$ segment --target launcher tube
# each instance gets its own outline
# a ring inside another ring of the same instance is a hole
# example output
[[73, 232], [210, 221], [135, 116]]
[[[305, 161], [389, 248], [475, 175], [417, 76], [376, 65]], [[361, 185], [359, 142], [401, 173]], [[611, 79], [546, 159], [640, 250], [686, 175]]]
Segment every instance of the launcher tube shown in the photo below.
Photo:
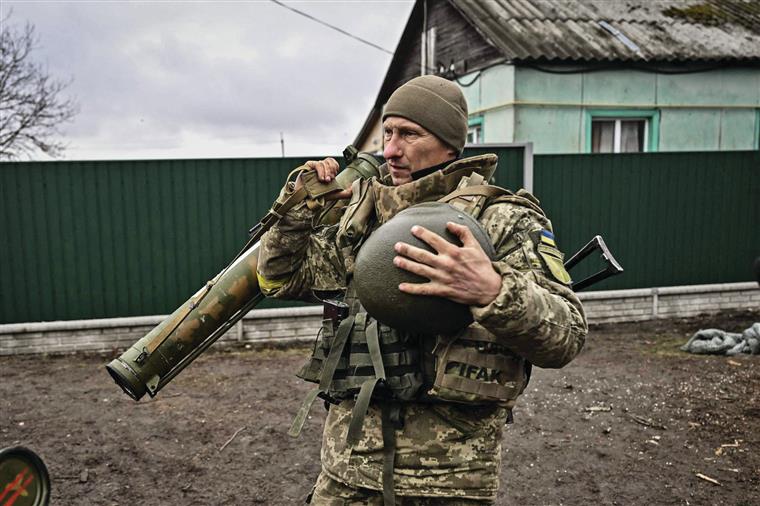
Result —
[[[238, 256], [236, 260], [196, 293], [151, 331], [105, 367], [116, 383], [133, 399], [139, 400], [146, 392], [152, 397], [204, 350], [223, 333], [225, 327], [237, 320], [264, 298], [259, 287], [256, 272], [258, 256], [258, 243]], [[377, 160], [370, 154], [351, 152], [349, 147], [345, 153], [349, 164], [335, 179], [342, 188], [349, 187], [355, 179], [366, 178], [379, 175]], [[327, 220], [337, 220], [338, 213], [325, 213]], [[259, 228], [257, 234], [265, 232]]]

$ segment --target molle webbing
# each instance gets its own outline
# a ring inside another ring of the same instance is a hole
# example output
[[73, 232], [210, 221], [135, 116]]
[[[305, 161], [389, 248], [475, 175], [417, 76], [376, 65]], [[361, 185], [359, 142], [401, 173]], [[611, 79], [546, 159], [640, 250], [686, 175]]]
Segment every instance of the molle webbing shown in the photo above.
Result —
[[[355, 445], [358, 441], [361, 435], [361, 431], [369, 404], [376, 387], [386, 380], [385, 370], [381, 353], [377, 326], [377, 322], [373, 320], [365, 329], [364, 335], [370, 361], [374, 372], [373, 376], [366, 379], [362, 382], [354, 407], [349, 425], [347, 436], [347, 443], [351, 446]], [[365, 320], [367, 313], [358, 313], [357, 319]]]
[[341, 321], [336, 331], [331, 320], [324, 320], [320, 338], [310, 360], [297, 375], [307, 381], [319, 383], [317, 387], [308, 393], [293, 423], [289, 435], [298, 436], [313, 403], [318, 396], [333, 401], [356, 397], [348, 438], [349, 442], [356, 442], [359, 438], [368, 406], [372, 397], [413, 400], [423, 382], [418, 346], [410, 342], [410, 337], [375, 321], [362, 311]]
[[320, 390], [325, 392], [329, 389], [335, 372], [338, 367], [346, 343], [356, 321], [353, 317], [349, 316], [346, 320], [341, 321], [334, 339], [330, 348], [329, 354], [323, 365], [319, 385]]
[[[329, 336], [323, 335], [320, 344], [316, 349], [311, 359], [298, 375], [307, 381], [318, 382], [320, 384], [308, 393], [290, 427], [288, 434], [293, 437], [297, 437], [300, 433], [313, 403], [320, 394], [326, 396], [335, 370], [339, 367], [344, 348], [355, 322], [354, 316], [350, 316], [340, 323], [334, 337], [331, 332]], [[325, 357], [324, 350], [329, 349], [329, 354]], [[332, 325], [332, 320], [327, 321]], [[323, 330], [328, 327], [324, 325]]]

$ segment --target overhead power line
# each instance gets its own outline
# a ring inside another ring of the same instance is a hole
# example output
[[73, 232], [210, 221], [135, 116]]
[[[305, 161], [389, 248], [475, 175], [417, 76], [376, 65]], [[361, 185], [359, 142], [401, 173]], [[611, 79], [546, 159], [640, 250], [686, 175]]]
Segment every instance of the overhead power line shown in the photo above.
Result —
[[389, 54], [393, 55], [393, 52], [362, 38], [352, 34], [347, 31], [314, 17], [304, 12], [287, 5], [278, 0], [270, 0], [274, 3], [307, 18], [332, 29], [358, 41]]

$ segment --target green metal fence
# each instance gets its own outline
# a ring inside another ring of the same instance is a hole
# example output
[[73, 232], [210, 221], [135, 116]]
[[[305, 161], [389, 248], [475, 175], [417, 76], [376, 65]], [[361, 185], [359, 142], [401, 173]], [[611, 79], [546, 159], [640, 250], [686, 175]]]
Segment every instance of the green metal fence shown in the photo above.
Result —
[[[160, 314], [172, 311], [225, 266], [247, 239], [247, 229], [265, 213], [290, 170], [304, 162], [304, 158], [63, 162], [0, 163], [0, 323]], [[750, 280], [748, 264], [760, 251], [760, 223], [757, 197], [760, 193], [760, 155], [756, 152], [729, 153], [682, 153], [631, 155], [550, 155], [534, 157], [535, 191], [553, 221], [562, 249], [569, 253], [597, 233], [602, 233], [626, 269], [626, 273], [606, 286], [618, 288]], [[523, 151], [520, 147], [467, 149], [467, 154], [496, 151], [501, 157], [496, 182], [513, 189], [522, 185]]]
[[[596, 234], [601, 234], [625, 269], [625, 274], [597, 285], [594, 289], [634, 288], [746, 281], [752, 280], [751, 266], [754, 258], [760, 254], [760, 151], [710, 152], [576, 155], [543, 155], [534, 157], [534, 193], [541, 199], [543, 208], [551, 218], [561, 247], [566, 254], [571, 254]], [[573, 275], [588, 274], [590, 270], [587, 266]]]
[[245, 242], [248, 230], [269, 207], [289, 171], [305, 160], [292, 158], [252, 159], [6, 163], [0, 164], [0, 299], [0, 323], [160, 314], [171, 312], [225, 266]]
[[523, 175], [525, 159], [525, 150], [523, 145], [504, 145], [492, 144], [483, 146], [475, 147], [471, 145], [464, 150], [463, 156], [474, 156], [489, 153], [494, 153], [498, 155], [499, 160], [497, 169], [494, 175], [495, 183], [506, 188], [515, 189], [519, 188], [523, 186]]
[[[290, 170], [304, 162], [307, 158], [259, 158], [137, 161], [30, 162], [0, 163], [0, 323], [98, 318], [170, 313], [226, 265], [247, 239], [247, 231], [267, 211]], [[515, 147], [496, 149], [504, 161], [502, 178], [516, 178], [522, 163], [522, 148]], [[297, 303], [266, 300], [259, 307], [293, 305]], [[483, 149], [467, 151], [475, 155]]]

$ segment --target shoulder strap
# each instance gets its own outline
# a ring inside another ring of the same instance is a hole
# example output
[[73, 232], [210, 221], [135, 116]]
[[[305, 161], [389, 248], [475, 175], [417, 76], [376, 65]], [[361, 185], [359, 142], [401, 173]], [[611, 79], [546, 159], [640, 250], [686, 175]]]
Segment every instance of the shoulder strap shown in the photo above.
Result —
[[439, 202], [448, 203], [454, 199], [461, 197], [474, 196], [480, 196], [490, 198], [513, 195], [513, 193], [503, 188], [496, 186], [479, 184], [474, 186], [466, 186], [458, 189], [439, 199]]
[[484, 176], [478, 173], [473, 172], [471, 175], [462, 177], [456, 189], [439, 200], [439, 202], [448, 203], [457, 209], [474, 217], [477, 219], [485, 206], [486, 202], [490, 199], [505, 195], [513, 195], [510, 191], [500, 187], [486, 184], [486, 180]]
[[530, 209], [544, 217], [546, 216], [542, 209], [535, 199], [530, 199], [523, 196], [512, 194], [495, 197], [489, 204], [490, 205], [496, 203], [509, 203], [529, 208]]

